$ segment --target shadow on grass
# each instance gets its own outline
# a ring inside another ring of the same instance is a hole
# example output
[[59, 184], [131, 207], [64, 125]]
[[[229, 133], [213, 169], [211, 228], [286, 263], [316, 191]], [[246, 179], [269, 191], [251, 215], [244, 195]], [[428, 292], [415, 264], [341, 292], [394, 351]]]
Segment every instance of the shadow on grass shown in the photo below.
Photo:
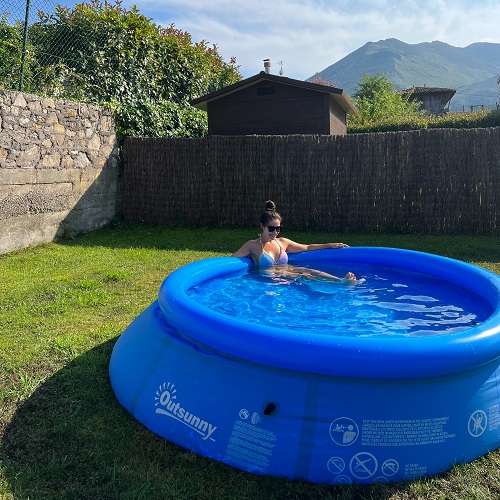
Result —
[[[228, 255], [234, 252], [248, 240], [258, 236], [258, 228], [193, 228], [178, 226], [152, 226], [114, 221], [110, 226], [78, 237], [72, 240], [60, 240], [60, 244], [70, 246], [102, 246], [112, 248], [138, 248], [179, 251], [188, 250], [206, 252], [214, 252]], [[500, 237], [488, 236], [440, 235], [374, 234], [337, 234], [310, 230], [285, 232], [280, 235], [301, 243], [345, 242], [351, 246], [378, 246], [400, 248], [432, 253], [470, 262], [481, 262], [500, 263], [500, 255], [498, 251], [500, 243]]]
[[141, 426], [116, 401], [108, 379], [108, 363], [115, 340], [105, 343], [83, 354], [44, 382], [18, 409], [5, 430], [1, 453], [6, 476], [15, 498], [180, 498], [196, 496], [195, 485], [188, 479], [189, 471], [197, 457], [190, 453], [159, 438]]
[[408, 486], [404, 483], [391, 485], [337, 486], [320, 485], [250, 474], [191, 453], [157, 436], [142, 426], [117, 403], [110, 385], [108, 375], [108, 363], [115, 340], [102, 344], [80, 356], [49, 378], [18, 408], [6, 429], [0, 452], [7, 481], [15, 498], [50, 498], [121, 499], [125, 498], [172, 499], [252, 499], [256, 498], [277, 499], [349, 499], [388, 498], [395, 492], [404, 492]]
[[59, 240], [59, 244], [69, 246], [100, 246], [121, 249], [149, 249], [182, 251], [187, 250], [207, 252], [219, 252], [225, 254], [231, 254], [249, 239], [257, 237], [258, 231], [238, 228], [192, 228], [177, 226], [154, 226], [139, 224], [132, 224], [114, 221], [111, 225], [96, 231], [79, 236], [74, 239]]

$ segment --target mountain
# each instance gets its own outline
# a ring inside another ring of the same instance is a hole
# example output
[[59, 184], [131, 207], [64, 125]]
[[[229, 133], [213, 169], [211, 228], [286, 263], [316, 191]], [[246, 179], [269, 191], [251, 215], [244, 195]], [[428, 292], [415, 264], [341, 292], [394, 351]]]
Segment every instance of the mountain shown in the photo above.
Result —
[[393, 38], [375, 42], [369, 42], [337, 62], [309, 78], [308, 82], [320, 78], [335, 84], [351, 95], [355, 93], [358, 82], [363, 74], [387, 73], [389, 79], [397, 89], [416, 87], [439, 87], [456, 89], [456, 93], [450, 104], [450, 109], [454, 111], [469, 110], [471, 106], [477, 107], [483, 105], [488, 108], [495, 108], [499, 100], [499, 87], [496, 82], [500, 74], [500, 43], [475, 43], [463, 48], [455, 47], [439, 41], [428, 42], [416, 44], [408, 44]]

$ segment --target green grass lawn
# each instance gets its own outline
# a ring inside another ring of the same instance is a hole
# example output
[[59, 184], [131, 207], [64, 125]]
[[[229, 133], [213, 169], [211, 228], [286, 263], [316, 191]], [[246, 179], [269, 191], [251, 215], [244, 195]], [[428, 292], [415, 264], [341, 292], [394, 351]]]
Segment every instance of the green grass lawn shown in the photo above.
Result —
[[[119, 224], [69, 241], [58, 242], [0, 256], [0, 498], [32, 499], [71, 498], [94, 499], [342, 499], [500, 499], [500, 452], [494, 452], [469, 464], [459, 465], [442, 475], [410, 482], [385, 485], [329, 486], [254, 475], [196, 455], [164, 440], [147, 430], [120, 406], [114, 397], [108, 378], [108, 364], [114, 343], [125, 328], [155, 299], [161, 282], [173, 270], [192, 261], [231, 253], [247, 240], [256, 236], [256, 230], [161, 228]], [[294, 232], [283, 236], [302, 242], [343, 241], [351, 245], [390, 246], [430, 252], [471, 262], [500, 274], [500, 238], [455, 236], [351, 235]]]

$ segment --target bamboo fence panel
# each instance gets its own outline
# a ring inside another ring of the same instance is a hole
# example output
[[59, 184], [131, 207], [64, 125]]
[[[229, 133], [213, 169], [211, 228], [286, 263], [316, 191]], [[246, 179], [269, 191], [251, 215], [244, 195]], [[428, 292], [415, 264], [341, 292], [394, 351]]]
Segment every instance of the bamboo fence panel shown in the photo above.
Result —
[[397, 232], [415, 234], [500, 234], [500, 128], [482, 129], [450, 129], [335, 136], [300, 135], [274, 136], [211, 136], [201, 139], [127, 139], [124, 144], [123, 215], [126, 220], [168, 225], [180, 222], [195, 227], [255, 226], [267, 198], [275, 201], [284, 218], [283, 224], [291, 229], [318, 229], [330, 231], [371, 232]]

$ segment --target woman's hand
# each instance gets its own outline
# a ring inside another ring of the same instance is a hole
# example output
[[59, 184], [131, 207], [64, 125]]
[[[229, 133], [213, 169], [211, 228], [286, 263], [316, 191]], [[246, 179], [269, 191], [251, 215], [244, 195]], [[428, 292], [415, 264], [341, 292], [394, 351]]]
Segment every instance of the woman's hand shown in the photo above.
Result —
[[338, 248], [342, 248], [349, 247], [349, 245], [342, 243], [330, 243], [329, 246], [329, 248], [335, 249]]

